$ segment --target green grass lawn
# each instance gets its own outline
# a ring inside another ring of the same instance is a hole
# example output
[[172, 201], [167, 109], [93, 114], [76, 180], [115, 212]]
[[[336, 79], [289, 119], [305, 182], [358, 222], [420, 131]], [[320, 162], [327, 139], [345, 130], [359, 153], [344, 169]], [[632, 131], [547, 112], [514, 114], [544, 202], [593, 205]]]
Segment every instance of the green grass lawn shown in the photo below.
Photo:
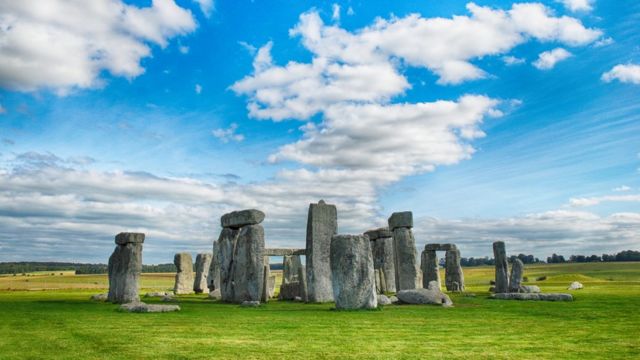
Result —
[[[595, 264], [564, 264], [528, 266], [524, 274], [531, 280], [546, 274], [548, 280], [526, 283], [539, 285], [544, 292], [565, 292], [570, 281], [579, 280], [586, 289], [574, 292], [575, 302], [526, 302], [489, 300], [487, 290], [494, 273], [492, 267], [464, 268], [468, 292], [477, 296], [451, 295], [456, 307], [420, 306], [388, 306], [380, 311], [339, 312], [331, 310], [333, 304], [307, 304], [273, 301], [258, 308], [247, 308], [210, 301], [203, 295], [180, 296], [182, 311], [175, 313], [151, 314], [135, 314], [119, 312], [116, 305], [89, 301], [89, 296], [106, 288], [107, 281], [104, 275], [47, 275], [0, 277], [0, 359], [52, 358], [98, 359], [115, 358], [145, 359], [218, 358], [275, 358], [280, 359], [343, 358], [482, 358], [491, 359], [608, 358], [640, 358], [640, 263], [601, 263]], [[141, 292], [170, 289], [173, 282], [172, 274], [143, 274]]]

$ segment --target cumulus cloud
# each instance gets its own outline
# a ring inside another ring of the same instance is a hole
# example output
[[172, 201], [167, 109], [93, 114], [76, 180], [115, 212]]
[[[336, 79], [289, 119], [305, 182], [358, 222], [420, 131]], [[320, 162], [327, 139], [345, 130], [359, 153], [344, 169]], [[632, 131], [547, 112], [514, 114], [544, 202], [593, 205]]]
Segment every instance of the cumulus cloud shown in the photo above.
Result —
[[[579, 20], [567, 16], [557, 17], [546, 6], [536, 3], [514, 4], [510, 10], [500, 10], [468, 3], [467, 8], [471, 15], [448, 18], [426, 18], [413, 14], [402, 18], [378, 19], [371, 25], [352, 32], [335, 25], [326, 25], [316, 10], [301, 14], [299, 23], [290, 30], [290, 35], [300, 37], [303, 45], [314, 56], [309, 63], [291, 61], [283, 66], [274, 65], [269, 54], [273, 44], [268, 42], [259, 52], [254, 63], [254, 73], [235, 83], [231, 88], [237, 93], [249, 96], [248, 110], [251, 116], [260, 119], [307, 119], [332, 103], [343, 101], [366, 103], [375, 102], [387, 102], [411, 87], [401, 72], [401, 65], [426, 68], [438, 75], [440, 84], [456, 84], [488, 76], [486, 72], [470, 62], [481, 57], [505, 54], [515, 47], [531, 39], [547, 42], [557, 42], [570, 46], [579, 46], [591, 43], [601, 37], [602, 31], [584, 27]], [[269, 61], [259, 60], [260, 55]], [[379, 81], [369, 81], [374, 76]]]
[[604, 73], [601, 77], [603, 81], [608, 83], [617, 80], [623, 83], [640, 84], [640, 65], [632, 64], [620, 64], [615, 66], [609, 71]]
[[340, 14], [341, 8], [339, 4], [334, 3], [332, 6], [332, 20], [337, 22], [340, 21]]
[[95, 0], [90, 2], [77, 0], [51, 0], [46, 2], [46, 9], [38, 0], [0, 1], [0, 82], [0, 86], [11, 90], [32, 91], [44, 88], [63, 94], [76, 88], [90, 88], [100, 85], [100, 73], [105, 71], [115, 76], [133, 78], [145, 72], [140, 60], [151, 55], [151, 45], [165, 47], [171, 38], [192, 32], [197, 26], [190, 11], [180, 7], [172, 0], [154, 0], [149, 8], [125, 4], [119, 0]]
[[533, 61], [533, 66], [541, 70], [548, 70], [554, 68], [557, 63], [566, 59], [567, 59], [573, 55], [566, 50], [562, 48], [557, 48], [552, 50], [540, 53], [538, 58], [534, 63]]
[[555, 0], [560, 3], [561, 3], [569, 10], [573, 12], [582, 11], [591, 11], [593, 8], [592, 4], [596, 1], [594, 0]]
[[192, 0], [195, 2], [199, 5], [199, 7], [202, 12], [206, 17], [210, 17], [214, 9], [214, 1], [212, 0]]
[[505, 64], [509, 66], [516, 65], [524, 64], [526, 62], [525, 59], [512, 56], [504, 56], [502, 59]]
[[228, 143], [229, 141], [233, 141], [240, 142], [244, 140], [244, 135], [235, 133], [238, 127], [237, 123], [231, 123], [228, 129], [220, 128], [212, 131], [212, 135], [219, 139], [224, 143]]

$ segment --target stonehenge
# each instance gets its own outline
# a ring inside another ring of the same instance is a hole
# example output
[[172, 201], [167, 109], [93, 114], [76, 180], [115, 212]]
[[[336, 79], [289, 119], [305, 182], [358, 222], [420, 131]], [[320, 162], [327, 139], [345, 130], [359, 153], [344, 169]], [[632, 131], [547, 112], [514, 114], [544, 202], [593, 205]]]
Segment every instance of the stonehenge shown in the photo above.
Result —
[[503, 241], [498, 241], [493, 243], [493, 248], [495, 263], [495, 293], [509, 293], [509, 279], [507, 259], [505, 245]]
[[307, 297], [309, 302], [326, 302], [333, 301], [333, 292], [331, 283], [330, 254], [330, 248], [332, 236], [337, 234], [337, 211], [335, 205], [327, 204], [321, 199], [317, 204], [310, 204], [308, 213], [306, 243], [306, 267]]
[[524, 266], [523, 262], [519, 259], [515, 259], [512, 264], [510, 277], [509, 284], [509, 292], [525, 292], [521, 290], [522, 279], [523, 281]]
[[396, 291], [418, 288], [418, 269], [416, 263], [416, 253], [415, 240], [412, 233], [413, 222], [412, 213], [408, 211], [406, 212], [397, 212], [392, 214], [388, 221], [389, 229], [393, 234], [394, 251], [395, 261], [395, 275]]
[[109, 291], [107, 297], [108, 301], [121, 304], [139, 301], [138, 288], [138, 280], [140, 276], [142, 268], [142, 245], [145, 239], [145, 234], [141, 233], [130, 233], [124, 232], [116, 235], [115, 239], [116, 247], [109, 259], [108, 266]]
[[395, 275], [395, 260], [393, 248], [393, 233], [387, 228], [379, 228], [374, 230], [370, 230], [364, 233], [369, 238], [374, 262], [374, 268], [376, 271], [376, 287], [379, 293], [392, 292], [396, 292]]
[[464, 278], [462, 268], [460, 262], [461, 260], [460, 251], [455, 247], [450, 250], [447, 250], [445, 254], [445, 283], [447, 291], [460, 292], [465, 291]]
[[184, 294], [192, 294], [193, 292], [194, 275], [193, 268], [193, 264], [191, 254], [184, 252], [175, 254], [174, 259], [174, 263], [177, 269], [175, 277], [174, 293], [177, 295]]
[[373, 257], [371, 251], [368, 237], [363, 235], [334, 235], [331, 240], [330, 249], [330, 263], [332, 287], [336, 308], [340, 310], [367, 309], [377, 308], [377, 298], [375, 288]]
[[245, 301], [260, 301], [264, 292], [264, 260], [263, 256], [264, 248], [264, 229], [260, 224], [265, 216], [263, 212], [253, 209], [236, 211], [223, 215], [221, 219], [222, 230], [218, 242], [218, 264], [220, 268], [220, 287], [222, 300], [228, 302], [241, 303]]
[[212, 259], [212, 254], [206, 253], [199, 253], [196, 257], [196, 262], [195, 266], [196, 270], [194, 282], [193, 287], [194, 292], [199, 294], [204, 292], [208, 287], [207, 279], [209, 272]]
[[431, 281], [435, 281], [437, 285], [438, 289], [441, 289], [441, 284], [439, 268], [439, 261], [437, 255], [436, 250], [428, 250], [425, 248], [421, 255], [421, 269], [423, 273], [422, 281], [423, 285], [423, 288], [428, 288], [428, 286]]

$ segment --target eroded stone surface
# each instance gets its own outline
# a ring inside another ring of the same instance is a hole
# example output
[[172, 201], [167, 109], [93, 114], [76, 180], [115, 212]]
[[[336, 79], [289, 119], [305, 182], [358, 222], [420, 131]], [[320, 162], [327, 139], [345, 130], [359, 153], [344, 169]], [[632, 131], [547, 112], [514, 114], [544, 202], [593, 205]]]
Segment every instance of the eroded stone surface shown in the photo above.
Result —
[[450, 250], [445, 253], [445, 286], [448, 291], [457, 292], [461, 292], [465, 290], [464, 277], [460, 261], [461, 261], [460, 251], [456, 248], [451, 250]]
[[140, 244], [144, 242], [145, 238], [145, 234], [143, 233], [138, 233], [122, 232], [124, 233], [120, 233], [116, 236], [115, 241], [117, 245], [124, 245], [129, 243]]
[[379, 305], [391, 305], [392, 303], [390, 299], [386, 295], [382, 294], [378, 294], [377, 297], [378, 306]]
[[576, 290], [583, 289], [584, 285], [579, 282], [575, 281], [569, 285], [568, 290]]
[[264, 284], [264, 261], [263, 257], [264, 241], [264, 230], [262, 225], [248, 225], [242, 227], [239, 231], [235, 247], [232, 265], [232, 284], [233, 302], [240, 303], [244, 301], [260, 301]]
[[145, 235], [140, 233], [121, 233], [116, 236], [115, 241], [117, 245], [109, 259], [108, 268], [109, 287], [108, 300], [115, 303], [126, 303], [139, 301], [138, 288], [138, 282], [142, 267], [142, 245]]
[[418, 270], [416, 262], [416, 254], [415, 241], [411, 229], [406, 227], [399, 227], [393, 230], [395, 265], [395, 273], [396, 291], [403, 290], [418, 288]]
[[528, 293], [540, 293], [541, 291], [540, 287], [535, 285], [524, 285], [520, 286], [519, 292]]
[[220, 288], [220, 272], [219, 251], [219, 247], [217, 239], [213, 244], [213, 251], [210, 266], [208, 270], [207, 281], [207, 286], [210, 292]]
[[441, 290], [441, 283], [439, 269], [439, 261], [435, 250], [424, 250], [421, 255], [421, 268], [423, 275], [422, 280], [423, 288], [428, 288], [429, 284], [433, 281], [437, 284], [437, 288]]
[[377, 307], [377, 299], [375, 289], [375, 285], [373, 261], [368, 237], [363, 235], [336, 235], [332, 237], [330, 249], [330, 260], [332, 279], [333, 295], [337, 309], [343, 309], [347, 310], [356, 309], [371, 309]]
[[181, 310], [179, 305], [168, 305], [152, 304], [148, 304], [141, 302], [131, 302], [133, 303], [128, 303], [120, 305], [120, 310], [123, 311], [133, 312], [140, 313], [147, 313], [168, 312], [179, 311]]
[[379, 228], [367, 231], [364, 234], [368, 236], [370, 241], [373, 241], [380, 238], [390, 238], [393, 236], [392, 231], [385, 227], [381, 228]]
[[106, 301], [108, 298], [108, 293], [99, 293], [101, 294], [96, 294], [92, 295], [90, 299], [94, 301]]
[[507, 259], [505, 245], [503, 241], [498, 241], [493, 243], [493, 248], [495, 263], [495, 293], [507, 293], [509, 290], [509, 279]]
[[389, 225], [388, 229], [392, 231], [400, 227], [413, 228], [413, 219], [411, 211], [406, 211], [404, 212], [396, 212], [392, 214], [388, 220], [388, 225]]
[[524, 266], [523, 262], [519, 259], [515, 259], [512, 264], [510, 277], [509, 284], [509, 292], [525, 292], [521, 290], [522, 279], [523, 281]]
[[491, 298], [503, 300], [528, 300], [551, 301], [573, 301], [573, 298], [571, 294], [555, 293], [498, 293], [491, 295]]
[[445, 294], [438, 290], [434, 290], [421, 288], [422, 289], [416, 289], [402, 290], [397, 293], [397, 296], [400, 302], [406, 304], [434, 304], [444, 306], [452, 306], [453, 304], [449, 297]]
[[195, 267], [196, 269], [194, 282], [193, 289], [195, 293], [201, 293], [205, 292], [208, 288], [207, 280], [209, 273], [211, 263], [212, 259], [212, 254], [206, 253], [201, 253], [196, 256], [196, 262]]
[[392, 233], [385, 228], [374, 230], [379, 235], [385, 235], [376, 238], [375, 240], [371, 240], [370, 245], [371, 245], [374, 262], [374, 269], [379, 270], [381, 274], [376, 279], [379, 286], [379, 292], [396, 292], [395, 275], [395, 258], [393, 249], [394, 245]]
[[175, 254], [174, 259], [174, 263], [177, 269], [177, 272], [175, 278], [174, 293], [178, 295], [185, 294], [192, 294], [193, 292], [194, 275], [193, 268], [193, 264], [191, 254], [184, 252]]
[[226, 214], [221, 217], [221, 226], [224, 228], [232, 228], [237, 229], [244, 226], [249, 225], [254, 225], [259, 224], [265, 219], [265, 215], [262, 211], [254, 209], [246, 209], [248, 210], [235, 211]]
[[329, 259], [331, 240], [332, 236], [337, 233], [337, 210], [335, 205], [327, 204], [322, 200], [315, 204], [310, 204], [308, 215], [306, 245], [306, 266], [307, 300], [310, 302], [324, 302], [333, 301], [333, 292], [331, 282], [331, 271]]

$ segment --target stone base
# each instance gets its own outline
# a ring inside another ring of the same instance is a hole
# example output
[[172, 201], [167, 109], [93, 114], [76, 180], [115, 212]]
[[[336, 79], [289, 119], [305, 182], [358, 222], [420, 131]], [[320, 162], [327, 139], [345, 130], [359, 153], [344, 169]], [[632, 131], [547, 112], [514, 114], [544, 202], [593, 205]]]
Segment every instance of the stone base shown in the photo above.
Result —
[[555, 293], [499, 293], [491, 295], [491, 299], [510, 300], [523, 300], [546, 301], [573, 301], [573, 298], [571, 294]]

